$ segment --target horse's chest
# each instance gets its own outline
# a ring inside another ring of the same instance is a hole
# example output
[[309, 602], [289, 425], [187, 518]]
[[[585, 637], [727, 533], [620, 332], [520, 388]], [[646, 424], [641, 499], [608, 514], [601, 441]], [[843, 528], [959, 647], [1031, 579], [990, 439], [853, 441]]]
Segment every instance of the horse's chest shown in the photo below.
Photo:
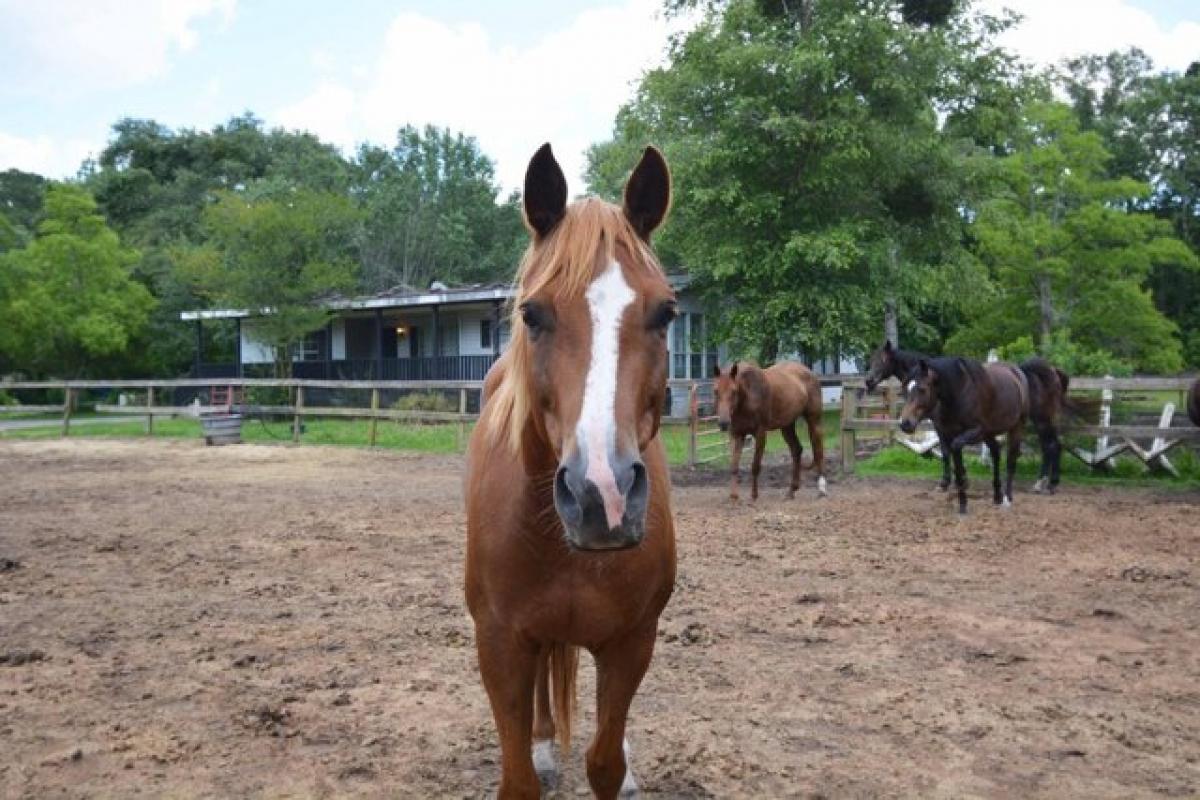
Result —
[[649, 615], [657, 616], [671, 587], [641, 574], [641, 570], [621, 571], [618, 560], [602, 556], [593, 564], [574, 569], [565, 569], [530, 583], [527, 591], [508, 599], [499, 610], [508, 622], [529, 638], [538, 641], [562, 641], [586, 646], [598, 645], [642, 624]]

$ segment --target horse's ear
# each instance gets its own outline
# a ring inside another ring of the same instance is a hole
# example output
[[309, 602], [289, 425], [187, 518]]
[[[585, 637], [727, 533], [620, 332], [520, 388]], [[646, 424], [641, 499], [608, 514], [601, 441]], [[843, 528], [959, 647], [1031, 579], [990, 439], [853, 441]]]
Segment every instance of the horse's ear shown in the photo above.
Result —
[[923, 377], [931, 373], [931, 367], [928, 359], [922, 358], [918, 361], [919, 374]]
[[640, 237], [647, 241], [654, 230], [661, 224], [667, 213], [671, 202], [671, 179], [669, 169], [661, 152], [652, 146], [648, 146], [630, 177], [624, 189], [624, 213]]
[[730, 374], [729, 372], [731, 378], [736, 378], [738, 371], [738, 365], [736, 361], [732, 365], [730, 369]]
[[525, 222], [536, 238], [542, 238], [549, 234], [565, 215], [567, 196], [567, 186], [565, 177], [552, 152], [550, 144], [546, 143], [534, 154], [529, 163], [525, 177], [523, 199]]
[[886, 339], [883, 349], [886, 353], [892, 353], [894, 349], [890, 339]]

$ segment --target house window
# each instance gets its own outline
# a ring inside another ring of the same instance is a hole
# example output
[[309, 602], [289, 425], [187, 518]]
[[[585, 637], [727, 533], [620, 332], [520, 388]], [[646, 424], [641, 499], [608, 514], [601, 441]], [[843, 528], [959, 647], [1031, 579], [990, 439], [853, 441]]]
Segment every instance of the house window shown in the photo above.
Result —
[[293, 345], [292, 352], [293, 361], [316, 361], [321, 359], [321, 342], [323, 335], [323, 331], [315, 331], [306, 335], [302, 341]]
[[671, 343], [671, 379], [683, 379], [687, 377], [686, 314], [682, 314], [671, 323], [671, 329], [669, 334]]
[[508, 321], [506, 320], [500, 323], [499, 330], [499, 341], [501, 351], [505, 350], [510, 342], [511, 334], [511, 327]]
[[710, 378], [718, 362], [717, 350], [707, 345], [706, 334], [703, 314], [695, 313], [683, 313], [672, 323], [668, 333], [670, 346], [670, 378], [675, 379], [703, 380]]
[[492, 349], [492, 321], [489, 319], [482, 319], [480, 322], [480, 349]]

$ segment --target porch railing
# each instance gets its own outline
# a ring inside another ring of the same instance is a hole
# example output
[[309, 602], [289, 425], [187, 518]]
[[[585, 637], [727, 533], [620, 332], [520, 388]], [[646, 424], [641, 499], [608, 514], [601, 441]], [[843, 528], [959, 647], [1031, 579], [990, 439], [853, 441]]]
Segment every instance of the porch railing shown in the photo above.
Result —
[[[291, 364], [292, 377], [297, 379], [322, 380], [482, 381], [498, 357], [490, 354], [411, 358], [373, 359], [341, 359], [329, 361], [298, 361]], [[237, 376], [237, 365], [233, 363], [206, 363], [192, 369], [192, 378], [230, 378]], [[274, 375], [274, 364], [245, 364], [242, 368], [243, 378], [268, 378]]]

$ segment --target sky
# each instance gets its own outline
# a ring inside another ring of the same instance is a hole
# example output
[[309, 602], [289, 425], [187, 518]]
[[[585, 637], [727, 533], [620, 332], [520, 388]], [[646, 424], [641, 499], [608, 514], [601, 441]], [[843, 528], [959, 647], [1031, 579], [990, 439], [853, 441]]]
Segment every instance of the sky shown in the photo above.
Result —
[[[58, 178], [74, 175], [83, 159], [102, 150], [114, 122], [123, 117], [151, 118], [172, 128], [207, 128], [249, 109], [271, 126], [308, 130], [352, 153], [359, 142], [390, 143], [403, 124], [447, 126], [476, 137], [483, 151], [497, 163], [497, 178], [506, 191], [519, 188], [528, 158], [545, 141], [551, 142], [575, 194], [582, 191], [586, 147], [609, 136], [616, 109], [630, 97], [641, 73], [664, 62], [668, 36], [687, 22], [663, 18], [660, 0], [533, 0], [521, 3], [492, 0], [357, 0], [352, 4], [307, 0], [0, 0], [0, 170], [14, 167]], [[977, 0], [988, 11], [1012, 7], [1026, 18], [1003, 42], [1035, 63], [1053, 63], [1070, 55], [1139, 46], [1162, 68], [1182, 69], [1200, 57], [1200, 3], [1190, 0]]]

